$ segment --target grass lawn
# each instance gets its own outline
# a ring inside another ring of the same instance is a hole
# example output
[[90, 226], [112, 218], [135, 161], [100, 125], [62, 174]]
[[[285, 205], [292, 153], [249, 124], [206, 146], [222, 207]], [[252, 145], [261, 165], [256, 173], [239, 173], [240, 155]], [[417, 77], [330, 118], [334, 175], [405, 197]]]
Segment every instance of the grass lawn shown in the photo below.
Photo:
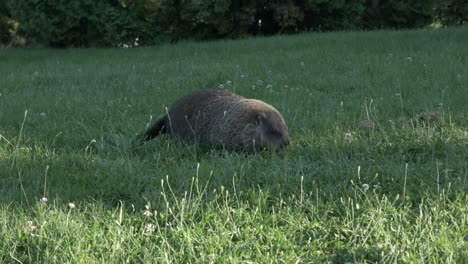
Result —
[[[243, 40], [193, 43], [129, 49], [0, 49], [0, 263], [242, 263], [378, 262], [451, 263], [467, 261], [468, 255], [468, 27], [448, 29], [404, 31], [317, 33]], [[195, 90], [209, 87], [228, 89], [247, 97], [261, 99], [275, 106], [283, 115], [288, 125], [292, 144], [282, 152], [249, 154], [206, 149], [201, 150], [164, 136], [132, 149], [130, 140], [151, 121], [159, 117], [177, 98]]]

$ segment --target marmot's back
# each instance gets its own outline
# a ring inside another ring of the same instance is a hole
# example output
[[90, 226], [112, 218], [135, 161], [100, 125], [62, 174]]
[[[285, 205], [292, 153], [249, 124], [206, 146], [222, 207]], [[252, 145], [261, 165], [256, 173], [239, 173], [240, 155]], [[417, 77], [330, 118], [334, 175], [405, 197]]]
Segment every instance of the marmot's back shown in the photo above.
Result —
[[289, 144], [288, 130], [280, 113], [270, 105], [258, 100], [245, 98], [224, 90], [202, 90], [182, 98], [174, 103], [169, 112], [137, 137], [140, 140], [148, 140], [162, 133], [172, 134], [189, 143], [197, 143], [207, 145], [222, 145], [228, 148], [276, 148]]

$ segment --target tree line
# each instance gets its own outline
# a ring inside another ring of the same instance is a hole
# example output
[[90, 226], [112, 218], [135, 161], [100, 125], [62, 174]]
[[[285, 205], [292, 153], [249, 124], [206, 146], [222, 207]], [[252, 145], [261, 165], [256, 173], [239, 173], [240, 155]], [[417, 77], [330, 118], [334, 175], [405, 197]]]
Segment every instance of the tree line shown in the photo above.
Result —
[[423, 27], [434, 23], [445, 26], [468, 24], [468, 1], [464, 0], [250, 0], [80, 0], [0, 0], [0, 45], [41, 45], [51, 47], [95, 47], [145, 45], [152, 45], [160, 42], [187, 39], [206, 40], [211, 39], [234, 38], [256, 35], [284, 34], [308, 31], [398, 29]]

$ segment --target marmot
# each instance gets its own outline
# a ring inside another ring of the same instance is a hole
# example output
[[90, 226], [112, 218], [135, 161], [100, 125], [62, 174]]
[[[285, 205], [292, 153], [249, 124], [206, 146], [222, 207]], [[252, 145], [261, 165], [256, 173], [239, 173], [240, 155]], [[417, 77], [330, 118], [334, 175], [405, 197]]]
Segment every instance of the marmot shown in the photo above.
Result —
[[137, 142], [148, 140], [165, 133], [173, 135], [188, 143], [195, 143], [203, 145], [220, 146], [230, 149], [246, 150], [275, 149], [283, 147], [289, 144], [288, 129], [282, 116], [273, 106], [259, 100], [245, 98], [225, 90], [210, 89], [195, 92], [180, 99], [169, 109], [168, 113], [155, 122], [135, 138]]

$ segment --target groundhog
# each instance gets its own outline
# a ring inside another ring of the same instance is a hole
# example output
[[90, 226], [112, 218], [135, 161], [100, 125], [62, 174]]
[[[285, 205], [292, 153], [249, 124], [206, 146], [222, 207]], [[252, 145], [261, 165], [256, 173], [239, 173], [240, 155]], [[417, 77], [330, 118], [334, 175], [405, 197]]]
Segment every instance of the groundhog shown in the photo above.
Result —
[[180, 99], [169, 109], [168, 113], [155, 122], [135, 138], [137, 142], [148, 140], [165, 133], [173, 135], [188, 143], [212, 146], [221, 146], [227, 149], [247, 150], [278, 149], [290, 144], [288, 129], [282, 116], [273, 106], [259, 100], [245, 98], [225, 90], [210, 89], [195, 92]]

